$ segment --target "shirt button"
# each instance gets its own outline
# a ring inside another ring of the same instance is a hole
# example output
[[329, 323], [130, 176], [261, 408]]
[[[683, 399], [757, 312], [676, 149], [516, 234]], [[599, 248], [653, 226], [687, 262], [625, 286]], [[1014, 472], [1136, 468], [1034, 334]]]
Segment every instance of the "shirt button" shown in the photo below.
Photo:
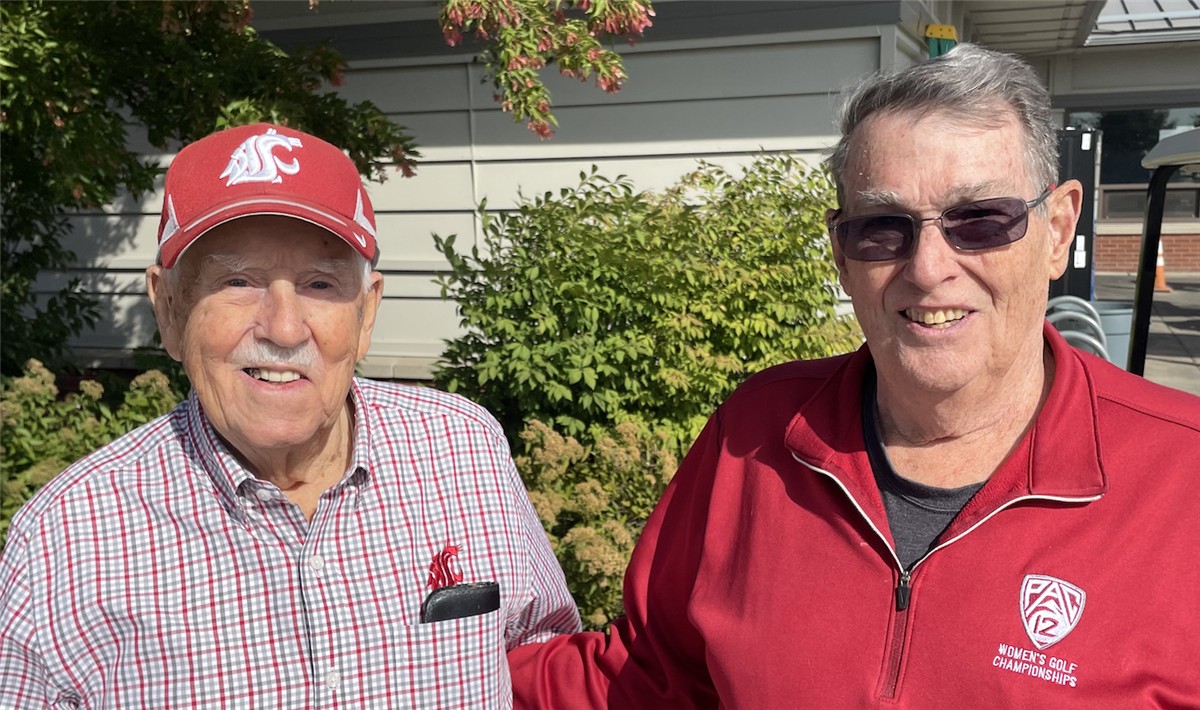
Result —
[[275, 496], [273, 492], [269, 489], [264, 487], [265, 488], [257, 488], [256, 493], [257, 498], [261, 501], [266, 502], [273, 500]]
[[323, 557], [320, 555], [313, 555], [309, 560], [309, 567], [315, 571], [319, 571], [323, 568], [325, 563]]
[[340, 685], [341, 679], [340, 674], [336, 671], [329, 671], [325, 676], [325, 683], [330, 689], [335, 689]]

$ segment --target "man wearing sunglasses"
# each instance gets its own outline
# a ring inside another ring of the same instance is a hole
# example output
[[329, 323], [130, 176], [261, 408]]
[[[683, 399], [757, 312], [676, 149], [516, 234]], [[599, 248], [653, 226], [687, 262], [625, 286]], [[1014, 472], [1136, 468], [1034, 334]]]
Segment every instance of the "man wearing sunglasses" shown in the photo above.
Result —
[[565, 636], [510, 652], [517, 707], [799, 707], [1062, 708], [1200, 706], [1200, 494], [1200, 399], [1149, 383], [1070, 346], [1043, 320], [1049, 283], [1064, 271], [1082, 198], [1078, 182], [1057, 183], [1057, 154], [1048, 93], [1031, 67], [1014, 57], [963, 44], [948, 54], [893, 75], [871, 76], [844, 98], [840, 141], [829, 160], [841, 207], [826, 215], [838, 268], [867, 340], [852, 356], [782, 365], [752, 377], [718, 409], [693, 447], [643, 532], [625, 579], [625, 613], [607, 633]]

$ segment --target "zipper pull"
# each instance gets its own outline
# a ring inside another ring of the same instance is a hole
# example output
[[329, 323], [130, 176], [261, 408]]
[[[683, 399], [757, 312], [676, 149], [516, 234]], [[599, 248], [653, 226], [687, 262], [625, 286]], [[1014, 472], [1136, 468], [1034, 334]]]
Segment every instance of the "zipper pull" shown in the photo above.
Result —
[[896, 589], [896, 611], [905, 611], [908, 606], [911, 592], [910, 583], [911, 576], [909, 571], [903, 571], [900, 577], [899, 584]]

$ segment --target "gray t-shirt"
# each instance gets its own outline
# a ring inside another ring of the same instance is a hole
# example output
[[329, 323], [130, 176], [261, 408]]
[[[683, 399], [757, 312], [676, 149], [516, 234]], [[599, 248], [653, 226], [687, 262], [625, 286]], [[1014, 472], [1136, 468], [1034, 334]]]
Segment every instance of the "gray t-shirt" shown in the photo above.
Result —
[[904, 570], [908, 570], [933, 547], [936, 541], [966, 504], [984, 484], [978, 483], [956, 488], [942, 488], [921, 484], [899, 475], [892, 466], [883, 443], [876, 398], [877, 388], [875, 371], [870, 369], [865, 383], [862, 407], [865, 445], [875, 479], [881, 494], [899, 559]]

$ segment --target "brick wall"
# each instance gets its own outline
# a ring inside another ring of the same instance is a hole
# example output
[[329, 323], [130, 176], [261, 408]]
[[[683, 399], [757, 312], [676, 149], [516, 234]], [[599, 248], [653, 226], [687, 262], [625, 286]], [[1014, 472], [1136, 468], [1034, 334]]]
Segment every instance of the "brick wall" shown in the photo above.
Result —
[[[1096, 272], [1136, 272], [1141, 244], [1141, 235], [1115, 235], [1101, 234], [1096, 237], [1096, 250], [1094, 256], [1094, 267]], [[1166, 273], [1200, 273], [1200, 234], [1166, 234], [1161, 237], [1163, 246], [1165, 269]]]

